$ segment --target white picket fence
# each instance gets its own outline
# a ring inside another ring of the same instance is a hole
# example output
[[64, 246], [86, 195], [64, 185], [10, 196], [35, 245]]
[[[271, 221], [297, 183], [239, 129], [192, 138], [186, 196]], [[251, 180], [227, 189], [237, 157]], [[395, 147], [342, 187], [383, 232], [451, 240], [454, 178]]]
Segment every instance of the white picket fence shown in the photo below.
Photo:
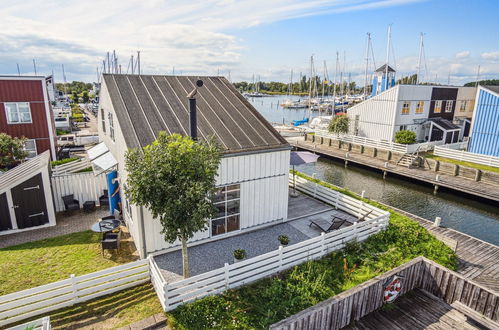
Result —
[[335, 139], [347, 143], [362, 145], [368, 147], [384, 150], [400, 153], [413, 153], [417, 151], [428, 151], [433, 150], [434, 146], [438, 145], [442, 145], [445, 141], [436, 141], [420, 143], [411, 144], [409, 145], [392, 142], [373, 139], [351, 135], [339, 135], [333, 134], [323, 130], [315, 130], [316, 136]]
[[150, 277], [148, 260], [137, 261], [79, 276], [72, 275], [68, 279], [5, 295], [0, 297], [0, 326], [12, 323], [38, 315], [45, 314], [52, 311], [86, 301], [132, 287], [149, 281]]
[[299, 177], [296, 177], [296, 186], [298, 190], [313, 196], [341, 210], [360, 218], [365, 216], [365, 221], [357, 222], [352, 225], [299, 243], [284, 247], [256, 257], [232, 264], [227, 264], [223, 267], [179, 281], [171, 283], [166, 283], [159, 274], [155, 278], [154, 286], [166, 311], [172, 310], [181, 304], [210, 295], [219, 293], [231, 288], [237, 287], [276, 273], [309, 260], [320, 258], [329, 252], [343, 248], [347, 242], [353, 240], [362, 241], [372, 235], [381, 231], [388, 225], [389, 213], [365, 203]]
[[74, 173], [92, 166], [89, 160], [85, 158], [81, 158], [67, 163], [55, 166], [52, 167], [52, 174], [53, 176], [57, 176], [67, 174]]
[[51, 180], [53, 196], [57, 212], [66, 210], [65, 209], [62, 196], [73, 194], [75, 199], [79, 200], [81, 206], [86, 201], [95, 201], [97, 206], [99, 203], [99, 198], [103, 193], [104, 189], [107, 189], [106, 174], [101, 174], [96, 176], [91, 172], [87, 172], [83, 173], [77, 173], [55, 176], [53, 176]]
[[456, 146], [448, 145], [452, 147], [445, 146], [435, 147], [434, 151], [434, 155], [443, 157], [453, 159], [460, 161], [470, 162], [490, 166], [499, 167], [499, 157], [497, 157], [468, 152], [464, 150], [456, 149], [463, 147], [458, 144], [453, 144]]
[[13, 327], [7, 328], [7, 330], [28, 330], [26, 329], [35, 330], [50, 330], [51, 328], [50, 318], [51, 317], [47, 316], [33, 321], [18, 325]]

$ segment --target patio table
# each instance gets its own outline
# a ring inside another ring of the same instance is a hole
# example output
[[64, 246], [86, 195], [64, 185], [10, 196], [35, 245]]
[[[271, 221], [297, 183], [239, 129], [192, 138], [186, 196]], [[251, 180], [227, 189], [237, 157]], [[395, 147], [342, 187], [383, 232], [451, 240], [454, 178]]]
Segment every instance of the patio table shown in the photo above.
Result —
[[96, 223], [92, 225], [91, 230], [95, 232], [108, 232], [113, 230], [119, 227], [120, 225], [120, 220], [111, 219], [109, 220], [104, 220]]

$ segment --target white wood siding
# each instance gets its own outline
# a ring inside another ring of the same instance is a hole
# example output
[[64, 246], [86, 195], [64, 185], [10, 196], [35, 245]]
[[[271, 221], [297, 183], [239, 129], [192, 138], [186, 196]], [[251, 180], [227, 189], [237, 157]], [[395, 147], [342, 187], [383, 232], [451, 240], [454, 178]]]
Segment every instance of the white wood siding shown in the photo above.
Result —
[[395, 114], [397, 97], [400, 85], [398, 85], [384, 92], [348, 109], [348, 116], [350, 117], [351, 127], [351, 134], [354, 134], [355, 116], [359, 115], [358, 130], [357, 136], [380, 140], [392, 141], [394, 130], [394, 118]]
[[[415, 132], [417, 136], [417, 140], [424, 140], [425, 136], [425, 131], [422, 126], [423, 125], [413, 123], [415, 119], [424, 119], [428, 118], [433, 86], [415, 85], [399, 85], [399, 93], [397, 103], [395, 122], [395, 133], [401, 129], [401, 125], [407, 126], [407, 130]], [[416, 114], [416, 109], [418, 101], [424, 101], [423, 109], [423, 113], [419, 114]], [[403, 103], [410, 102], [409, 114], [402, 114]]]

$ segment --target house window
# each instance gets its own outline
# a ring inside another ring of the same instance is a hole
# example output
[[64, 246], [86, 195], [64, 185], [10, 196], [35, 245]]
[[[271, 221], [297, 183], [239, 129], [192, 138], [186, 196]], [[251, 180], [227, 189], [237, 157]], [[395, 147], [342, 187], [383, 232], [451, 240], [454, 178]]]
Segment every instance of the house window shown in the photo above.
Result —
[[424, 101], [419, 101], [417, 104], [415, 113], [418, 114], [422, 114], [423, 112], [424, 105]]
[[101, 118], [102, 130], [104, 134], [106, 132], [105, 117], [104, 109], [101, 109]]
[[441, 111], [442, 101], [440, 100], [436, 101], [435, 102], [434, 113], [441, 113]]
[[410, 103], [409, 101], [405, 101], [403, 104], [402, 111], [402, 115], [408, 115], [410, 112]]
[[400, 131], [405, 130], [407, 130], [407, 125], [400, 125]]
[[29, 152], [28, 153], [27, 158], [32, 158], [36, 156], [37, 154], [36, 141], [33, 139], [29, 140], [26, 140], [25, 145], [25, 151]]
[[113, 116], [111, 112], [109, 112], [108, 116], [109, 124], [109, 129], [110, 137], [114, 142], [115, 140], [114, 129]]
[[219, 188], [213, 197], [213, 203], [217, 210], [217, 214], [211, 220], [211, 226], [212, 236], [226, 233], [240, 229], [240, 185], [238, 184], [221, 187]]
[[446, 101], [445, 112], [448, 113], [452, 112], [453, 102], [453, 100], [448, 100]]
[[32, 119], [30, 109], [29, 102], [19, 102], [17, 103], [5, 103], [5, 106], [8, 124], [13, 124], [32, 123]]
[[460, 112], [465, 112], [466, 110], [468, 101], [466, 100], [462, 100], [461, 103], [460, 108]]

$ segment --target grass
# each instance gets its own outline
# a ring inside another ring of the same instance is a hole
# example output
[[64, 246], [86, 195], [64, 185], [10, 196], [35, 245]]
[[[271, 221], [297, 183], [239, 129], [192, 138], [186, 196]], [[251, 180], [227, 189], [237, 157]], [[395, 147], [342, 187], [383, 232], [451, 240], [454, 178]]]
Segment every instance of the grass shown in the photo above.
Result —
[[110, 258], [108, 252], [102, 257], [100, 244], [101, 234], [90, 231], [75, 233], [0, 249], [0, 272], [1, 276], [0, 287], [0, 296], [10, 293], [68, 278], [71, 274], [82, 275], [135, 260], [131, 253], [134, 249], [133, 243], [124, 242], [119, 254], [113, 253]]
[[[416, 257], [422, 255], [451, 269], [457, 269], [457, 257], [453, 251], [414, 221], [378, 203], [364, 199], [365, 202], [390, 212], [390, 224], [386, 230], [370, 237], [361, 244], [354, 242], [349, 243], [343, 250], [331, 253], [321, 259], [307, 262], [279, 274], [233, 290], [229, 290], [220, 295], [207, 297], [180, 307], [168, 314], [169, 325], [173, 328], [182, 329], [203, 329], [207, 328], [222, 329], [228, 328], [245, 329], [264, 329], [276, 322], [368, 280]], [[357, 195], [349, 191], [335, 187], [297, 172], [297, 175], [348, 195], [360, 199]]]
[[79, 158], [74, 157], [72, 158], [67, 158], [60, 160], [51, 161], [51, 166], [56, 166], [64, 164], [77, 160]]
[[436, 156], [432, 153], [428, 153], [424, 155], [425, 158], [437, 160], [443, 162], [460, 165], [461, 166], [473, 168], [485, 171], [494, 172], [499, 173], [499, 168], [470, 162], [462, 161], [457, 160], [438, 156]]
[[[145, 284], [111, 294], [111, 295], [100, 297], [93, 300], [49, 313], [51, 324], [53, 329], [89, 328], [96, 329], [111, 329], [125, 326], [156, 314], [163, 312], [161, 305], [151, 284]], [[24, 323], [39, 318], [38, 316], [28, 320], [24, 320], [19, 323]]]

